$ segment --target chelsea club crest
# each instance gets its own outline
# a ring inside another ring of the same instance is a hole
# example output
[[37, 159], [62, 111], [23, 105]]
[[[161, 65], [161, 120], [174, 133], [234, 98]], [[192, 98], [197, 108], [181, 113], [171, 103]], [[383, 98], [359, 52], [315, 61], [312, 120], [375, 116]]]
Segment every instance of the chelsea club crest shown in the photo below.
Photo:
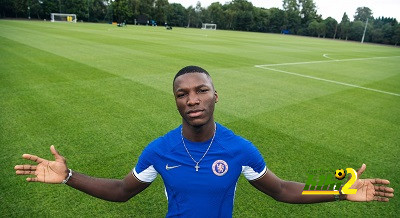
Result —
[[228, 170], [228, 164], [223, 160], [217, 160], [213, 163], [212, 168], [212, 169], [215, 175], [220, 176], [222, 176], [226, 174]]

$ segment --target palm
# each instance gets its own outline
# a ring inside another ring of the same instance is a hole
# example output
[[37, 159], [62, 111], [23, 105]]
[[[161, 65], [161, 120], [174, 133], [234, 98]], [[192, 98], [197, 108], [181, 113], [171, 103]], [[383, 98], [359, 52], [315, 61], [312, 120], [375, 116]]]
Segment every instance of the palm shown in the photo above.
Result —
[[23, 154], [23, 158], [28, 160], [35, 161], [39, 165], [19, 165], [15, 166], [16, 174], [21, 175], [34, 175], [37, 177], [31, 177], [27, 178], [27, 181], [32, 182], [55, 183], [61, 183], [66, 177], [68, 173], [68, 169], [66, 163], [65, 158], [60, 155], [55, 149], [52, 145], [50, 149], [55, 158], [55, 161], [50, 161], [31, 154]]
[[395, 191], [393, 189], [386, 186], [384, 186], [390, 184], [391, 183], [387, 180], [381, 179], [375, 178], [377, 179], [359, 179], [366, 168], [365, 164], [363, 164], [361, 168], [357, 171], [357, 178], [358, 178], [355, 182], [350, 188], [353, 189], [357, 189], [357, 190], [356, 194], [348, 194], [346, 198], [351, 201], [374, 201], [372, 200], [381, 201], [389, 201], [389, 197], [390, 198], [394, 196], [393, 192]]
[[64, 162], [52, 161], [44, 160], [43, 162], [38, 164], [36, 170], [35, 175], [37, 176], [37, 180], [38, 182], [51, 183], [60, 183], [66, 178], [65, 174], [68, 170]]
[[374, 187], [372, 183], [366, 179], [358, 179], [351, 187], [351, 189], [357, 189], [357, 190], [356, 194], [353, 194], [347, 195], [347, 199], [351, 201], [372, 201], [374, 198], [375, 191]]

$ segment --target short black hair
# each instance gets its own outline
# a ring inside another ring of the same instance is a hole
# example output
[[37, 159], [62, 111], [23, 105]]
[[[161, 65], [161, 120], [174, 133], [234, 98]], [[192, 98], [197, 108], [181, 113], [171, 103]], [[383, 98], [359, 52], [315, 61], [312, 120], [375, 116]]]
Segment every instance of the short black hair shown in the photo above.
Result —
[[178, 77], [185, 74], [190, 73], [203, 73], [207, 75], [207, 76], [211, 78], [211, 77], [208, 72], [204, 69], [200, 67], [196, 66], [187, 66], [183, 68], [175, 75], [175, 76], [173, 80], [173, 85], [175, 81], [177, 77]]

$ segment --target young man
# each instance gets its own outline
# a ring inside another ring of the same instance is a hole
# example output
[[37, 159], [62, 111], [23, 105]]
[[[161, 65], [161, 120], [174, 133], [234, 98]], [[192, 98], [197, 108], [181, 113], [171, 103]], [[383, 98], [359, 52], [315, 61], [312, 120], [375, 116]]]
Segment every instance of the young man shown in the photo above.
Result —
[[[143, 151], [135, 168], [123, 180], [93, 178], [68, 169], [65, 159], [51, 145], [50, 149], [56, 161], [49, 161], [31, 154], [24, 154], [23, 158], [35, 161], [39, 165], [15, 165], [16, 175], [36, 175], [32, 178], [26, 178], [29, 182], [63, 183], [93, 196], [110, 201], [126, 201], [148, 187], [159, 173], [162, 177], [165, 185], [168, 202], [168, 217], [180, 216], [185, 217], [231, 217], [237, 180], [242, 172], [254, 187], [279, 201], [291, 203], [313, 203], [331, 201], [335, 200], [334, 195], [302, 195], [305, 184], [281, 180], [272, 171], [268, 169], [260, 153], [252, 143], [241, 137], [236, 135], [230, 130], [214, 121], [213, 113], [215, 105], [218, 101], [218, 95], [208, 72], [199, 67], [189, 66], [180, 70], [176, 75], [173, 82], [173, 90], [177, 108], [182, 118], [182, 125], [150, 143]], [[388, 201], [393, 195], [394, 189], [384, 186], [374, 186], [374, 184], [385, 185], [389, 184], [389, 180], [375, 179], [357, 179], [351, 188], [358, 190], [356, 194], [339, 196], [341, 200], [360, 201]], [[357, 173], [359, 178], [366, 168], [364, 164]]]

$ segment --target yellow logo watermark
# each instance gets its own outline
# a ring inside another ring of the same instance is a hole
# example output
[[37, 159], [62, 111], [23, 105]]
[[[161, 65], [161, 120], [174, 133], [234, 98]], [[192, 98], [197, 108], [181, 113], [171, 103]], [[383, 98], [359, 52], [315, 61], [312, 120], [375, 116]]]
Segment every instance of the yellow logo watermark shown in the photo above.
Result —
[[[339, 189], [342, 185], [344, 181], [341, 181], [346, 175], [342, 169], [338, 169], [335, 172], [336, 181], [331, 175], [320, 175], [322, 176], [309, 175], [302, 193], [302, 195], [340, 195]], [[349, 189], [354, 184], [357, 179], [357, 172], [352, 168], [346, 168], [347, 173], [352, 175], [350, 179], [346, 182], [341, 190], [341, 194], [356, 194], [357, 189]]]

